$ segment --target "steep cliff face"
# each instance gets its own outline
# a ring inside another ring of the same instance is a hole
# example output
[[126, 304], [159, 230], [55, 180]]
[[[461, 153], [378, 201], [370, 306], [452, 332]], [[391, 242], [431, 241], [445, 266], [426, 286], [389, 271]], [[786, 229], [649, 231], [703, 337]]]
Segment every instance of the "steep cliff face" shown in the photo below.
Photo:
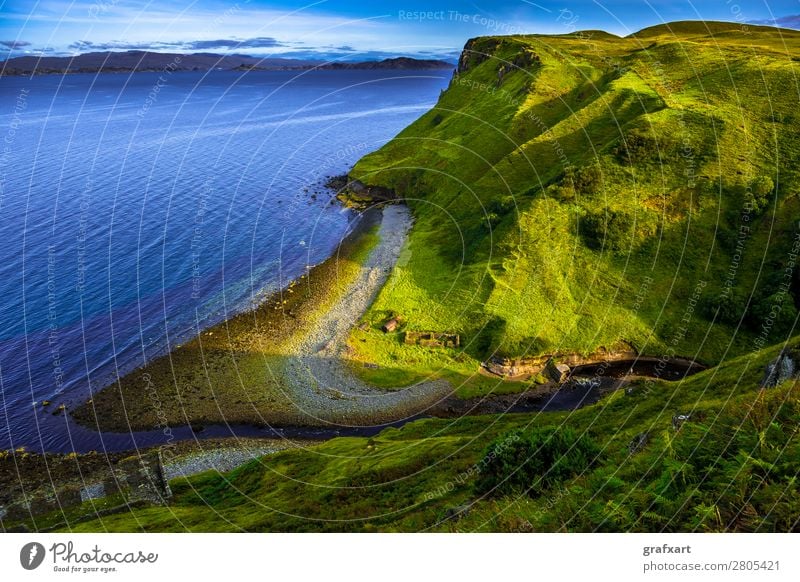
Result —
[[[405, 313], [416, 329], [457, 331], [466, 338], [467, 352], [479, 359], [495, 353], [511, 356], [569, 351], [585, 352], [624, 339], [644, 353], [669, 351], [716, 361], [729, 348], [738, 353], [783, 339], [792, 326], [798, 280], [792, 259], [800, 207], [800, 124], [797, 117], [800, 33], [760, 27], [743, 31], [739, 25], [675, 23], [625, 38], [594, 32], [563, 35], [476, 38], [467, 42], [452, 81], [433, 108], [384, 147], [360, 160], [350, 175], [362, 183], [391, 190], [410, 204], [417, 220], [409, 245], [408, 258], [373, 309]], [[788, 273], [783, 293], [776, 296], [784, 273]]]

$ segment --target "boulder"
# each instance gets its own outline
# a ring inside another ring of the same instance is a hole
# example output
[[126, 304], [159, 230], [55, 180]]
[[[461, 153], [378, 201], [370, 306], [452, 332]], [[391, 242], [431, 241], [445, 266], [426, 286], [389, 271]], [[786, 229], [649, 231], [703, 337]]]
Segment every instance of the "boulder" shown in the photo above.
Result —
[[568, 377], [571, 369], [565, 364], [561, 363], [557, 363], [551, 358], [544, 367], [543, 374], [552, 381], [558, 383], [563, 383]]

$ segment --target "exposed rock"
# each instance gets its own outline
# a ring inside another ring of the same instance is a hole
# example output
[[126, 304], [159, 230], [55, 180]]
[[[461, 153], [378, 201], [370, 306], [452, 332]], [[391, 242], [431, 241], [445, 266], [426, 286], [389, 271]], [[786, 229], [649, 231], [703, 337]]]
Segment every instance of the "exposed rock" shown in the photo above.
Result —
[[592, 378], [578, 377], [573, 379], [574, 384], [579, 387], [593, 389], [599, 387], [601, 384], [601, 379], [594, 377]]
[[86, 501], [94, 499], [100, 499], [106, 497], [106, 490], [103, 482], [99, 482], [83, 487], [80, 491], [81, 500]]
[[488, 371], [499, 376], [506, 377], [517, 377], [527, 375], [535, 375], [541, 373], [544, 367], [551, 356], [536, 357], [515, 359], [507, 358], [498, 358], [494, 357], [482, 363], [483, 367]]
[[338, 176], [329, 179], [326, 186], [336, 191], [336, 197], [347, 206], [358, 208], [367, 207], [377, 202], [386, 202], [398, 200], [398, 196], [392, 189], [380, 186], [367, 185], [356, 179], [352, 179], [347, 176]]
[[570, 369], [566, 364], [561, 363], [557, 363], [552, 358], [546, 364], [543, 371], [544, 375], [552, 381], [561, 384], [569, 377]]
[[535, 64], [537, 65], [541, 63], [540, 57], [534, 52], [525, 50], [517, 54], [512, 61], [515, 66], [523, 69]]
[[164, 476], [160, 452], [155, 452], [122, 460], [118, 465], [118, 479], [128, 487], [131, 499], [138, 500], [145, 500], [155, 504], [165, 504], [172, 496], [171, 490]]
[[522, 376], [536, 375], [544, 372], [544, 368], [550, 360], [570, 367], [605, 362], [633, 359], [638, 358], [638, 352], [631, 346], [624, 342], [620, 342], [611, 349], [601, 347], [588, 355], [556, 353], [532, 357], [514, 358], [501, 358], [493, 357], [483, 363], [483, 367], [488, 371], [499, 376], [515, 378]]
[[635, 454], [642, 450], [649, 442], [650, 435], [649, 432], [643, 432], [636, 435], [628, 445], [628, 449], [630, 454]]
[[502, 40], [494, 38], [479, 38], [468, 39], [460, 56], [457, 68], [457, 73], [463, 73], [477, 66], [490, 58], [501, 44]]
[[688, 413], [684, 414], [679, 413], [672, 416], [672, 425], [674, 430], [679, 430], [683, 424], [691, 419], [691, 414]]

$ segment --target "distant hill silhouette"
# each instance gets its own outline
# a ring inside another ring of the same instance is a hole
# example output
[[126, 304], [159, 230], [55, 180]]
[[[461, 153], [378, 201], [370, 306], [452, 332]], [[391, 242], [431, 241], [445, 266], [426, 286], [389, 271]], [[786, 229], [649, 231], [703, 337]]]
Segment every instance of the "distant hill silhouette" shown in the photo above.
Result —
[[315, 68], [330, 70], [373, 69], [436, 69], [453, 68], [454, 64], [436, 60], [421, 60], [405, 57], [394, 58], [381, 61], [349, 62], [337, 62], [327, 63], [323, 61], [280, 58], [263, 58], [244, 55], [222, 55], [210, 53], [180, 54], [133, 50], [124, 52], [94, 52], [68, 57], [46, 57], [30, 56], [14, 57], [2, 63], [0, 76], [84, 73], [122, 73], [155, 71], [259, 70], [299, 70]]

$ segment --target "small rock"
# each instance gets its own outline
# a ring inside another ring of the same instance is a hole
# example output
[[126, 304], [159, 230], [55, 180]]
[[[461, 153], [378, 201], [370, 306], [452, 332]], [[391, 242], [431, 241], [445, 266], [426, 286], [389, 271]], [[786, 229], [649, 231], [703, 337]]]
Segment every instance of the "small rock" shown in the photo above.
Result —
[[640, 451], [648, 444], [650, 435], [649, 432], [643, 432], [636, 435], [628, 445], [629, 454], [634, 454]]

